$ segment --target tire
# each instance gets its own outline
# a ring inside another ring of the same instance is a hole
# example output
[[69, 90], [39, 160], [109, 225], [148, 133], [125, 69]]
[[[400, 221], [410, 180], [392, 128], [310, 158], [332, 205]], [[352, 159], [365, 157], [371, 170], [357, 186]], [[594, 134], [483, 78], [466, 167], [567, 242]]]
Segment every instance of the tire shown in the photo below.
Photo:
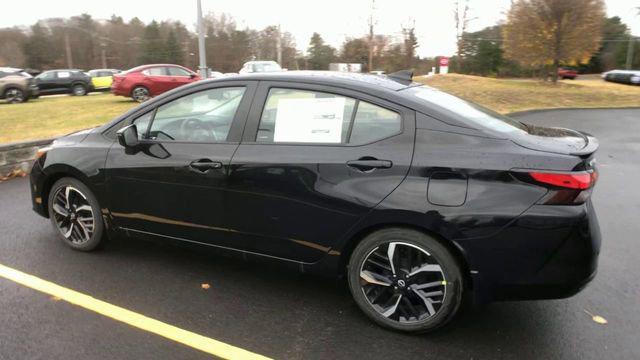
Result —
[[[442, 327], [452, 320], [459, 309], [463, 298], [463, 280], [461, 268], [447, 248], [435, 239], [419, 231], [402, 228], [386, 228], [370, 234], [357, 245], [351, 256], [348, 267], [348, 281], [353, 298], [363, 312], [381, 326], [398, 331], [418, 333], [430, 332]], [[388, 255], [392, 246], [393, 267], [389, 264]]]
[[74, 96], [82, 96], [87, 95], [87, 89], [84, 85], [80, 84], [77, 84], [72, 86], [71, 93]]
[[104, 225], [98, 201], [88, 187], [76, 179], [67, 177], [56, 181], [49, 192], [48, 205], [49, 217], [58, 237], [67, 245], [76, 250], [88, 252], [93, 250], [103, 243], [105, 237], [104, 230]]
[[142, 86], [136, 86], [131, 92], [131, 96], [133, 100], [138, 102], [141, 103], [146, 101], [151, 98], [149, 90], [146, 87]]
[[8, 103], [20, 103], [25, 102], [28, 100], [24, 93], [21, 89], [14, 87], [7, 89], [4, 94], [4, 97]]

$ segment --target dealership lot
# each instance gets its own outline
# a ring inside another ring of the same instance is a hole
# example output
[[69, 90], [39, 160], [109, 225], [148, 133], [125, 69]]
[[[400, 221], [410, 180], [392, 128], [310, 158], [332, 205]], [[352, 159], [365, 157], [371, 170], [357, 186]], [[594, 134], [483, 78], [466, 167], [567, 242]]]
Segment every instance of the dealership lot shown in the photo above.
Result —
[[[286, 359], [421, 358], [640, 358], [640, 346], [635, 335], [640, 324], [640, 283], [639, 240], [640, 192], [636, 191], [640, 170], [637, 158], [640, 153], [640, 110], [615, 110], [559, 110], [521, 115], [521, 119], [534, 124], [567, 127], [587, 131], [599, 138], [601, 147], [597, 157], [601, 176], [594, 195], [603, 235], [603, 245], [598, 276], [586, 290], [571, 299], [539, 302], [500, 303], [465, 309], [451, 326], [434, 335], [408, 336], [383, 330], [371, 322], [357, 309], [344, 283], [291, 272], [276, 266], [238, 261], [200, 249], [192, 249], [165, 244], [120, 240], [109, 243], [104, 251], [89, 254], [74, 252], [55, 239], [49, 223], [30, 210], [28, 179], [16, 179], [0, 184], [0, 264], [38, 277], [192, 332], [269, 357]], [[208, 357], [204, 353], [84, 309], [0, 277], [0, 359], [47, 358], [170, 358], [174, 359]], [[589, 313], [608, 319], [606, 326], [593, 322]]]

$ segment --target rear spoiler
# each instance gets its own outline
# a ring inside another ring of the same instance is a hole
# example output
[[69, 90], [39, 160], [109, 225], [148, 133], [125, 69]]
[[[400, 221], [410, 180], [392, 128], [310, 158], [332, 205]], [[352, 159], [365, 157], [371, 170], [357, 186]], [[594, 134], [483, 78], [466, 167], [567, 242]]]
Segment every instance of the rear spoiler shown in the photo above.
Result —
[[577, 131], [584, 136], [586, 144], [583, 148], [577, 151], [572, 152], [571, 155], [574, 155], [583, 157], [587, 157], [592, 154], [596, 152], [599, 147], [599, 143], [597, 139], [593, 135], [581, 131]]

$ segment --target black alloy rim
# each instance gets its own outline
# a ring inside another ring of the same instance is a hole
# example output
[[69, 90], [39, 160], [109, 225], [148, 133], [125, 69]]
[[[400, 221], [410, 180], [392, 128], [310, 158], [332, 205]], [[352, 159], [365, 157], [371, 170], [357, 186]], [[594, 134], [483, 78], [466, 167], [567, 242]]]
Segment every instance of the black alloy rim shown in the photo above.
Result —
[[360, 285], [367, 301], [379, 314], [388, 319], [404, 324], [409, 324], [423, 321], [437, 314], [445, 299], [447, 282], [441, 267], [437, 260], [426, 251], [415, 245], [404, 242], [390, 242], [374, 248], [366, 257], [360, 268]]
[[52, 207], [54, 219], [59, 231], [69, 242], [79, 245], [88, 242], [93, 234], [95, 222], [92, 208], [87, 201], [86, 196], [77, 189], [71, 186], [66, 186], [58, 189], [54, 196]]

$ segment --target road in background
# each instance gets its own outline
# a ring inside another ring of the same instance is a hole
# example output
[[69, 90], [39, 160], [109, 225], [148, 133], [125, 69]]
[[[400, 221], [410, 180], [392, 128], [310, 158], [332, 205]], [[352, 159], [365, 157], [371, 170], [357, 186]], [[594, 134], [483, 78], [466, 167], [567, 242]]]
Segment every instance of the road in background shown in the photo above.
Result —
[[[500, 303], [464, 309], [451, 325], [435, 335], [410, 336], [391, 332], [374, 325], [358, 310], [344, 283], [289, 271], [277, 266], [244, 262], [214, 254], [207, 250], [132, 240], [111, 241], [102, 251], [87, 254], [72, 251], [54, 237], [49, 222], [30, 211], [28, 179], [15, 179], [0, 184], [0, 263], [182, 328], [264, 355], [281, 359], [426, 359], [514, 358], [525, 359], [640, 359], [640, 344], [636, 333], [640, 327], [639, 234], [640, 194], [637, 183], [640, 176], [640, 110], [557, 110], [520, 115], [521, 120], [535, 124], [567, 127], [586, 131], [598, 137], [602, 145], [597, 157], [601, 176], [593, 197], [603, 235], [599, 272], [593, 283], [577, 296], [564, 300]], [[58, 359], [79, 358], [194, 359], [207, 356], [192, 349], [101, 316], [0, 278], [0, 359]], [[607, 318], [608, 325], [598, 325], [587, 312]], [[208, 290], [201, 289], [201, 283], [211, 284]]]

